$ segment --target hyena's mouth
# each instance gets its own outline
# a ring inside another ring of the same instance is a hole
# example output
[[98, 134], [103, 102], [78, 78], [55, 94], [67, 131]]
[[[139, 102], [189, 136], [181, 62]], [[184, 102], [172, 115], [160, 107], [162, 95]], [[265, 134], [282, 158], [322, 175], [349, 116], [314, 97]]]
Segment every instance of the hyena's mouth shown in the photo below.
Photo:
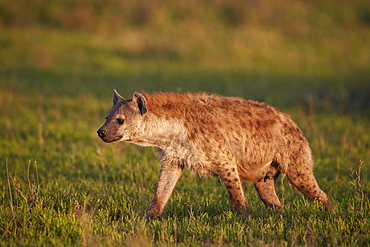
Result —
[[119, 142], [123, 137], [124, 136], [117, 136], [119, 137], [115, 137], [112, 139], [108, 139], [105, 137], [101, 137], [101, 138], [104, 142], [109, 143]]

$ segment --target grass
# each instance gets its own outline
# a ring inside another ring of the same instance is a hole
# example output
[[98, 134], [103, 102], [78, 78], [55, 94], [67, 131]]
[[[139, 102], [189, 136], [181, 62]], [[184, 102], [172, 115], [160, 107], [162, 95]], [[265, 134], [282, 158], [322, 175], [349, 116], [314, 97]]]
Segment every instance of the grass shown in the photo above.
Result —
[[[0, 167], [0, 245], [9, 246], [174, 246], [370, 246], [369, 164], [370, 160], [370, 92], [369, 9], [365, 1], [335, 1], [294, 2], [286, 1], [276, 2], [265, 1], [260, 5], [251, 1], [244, 5], [237, 1], [217, 1], [211, 6], [204, 1], [194, 6], [191, 2], [171, 1], [155, 1], [145, 9], [143, 5], [129, 2], [120, 4], [108, 0], [103, 7], [96, 1], [87, 2], [81, 1], [54, 1], [50, 5], [38, 0], [31, 6], [26, 3], [13, 4], [9, 1], [0, 3]], [[283, 176], [276, 182], [277, 192], [284, 205], [282, 210], [267, 210], [260, 201], [252, 184], [243, 183], [249, 205], [247, 217], [236, 215], [230, 205], [226, 188], [216, 177], [203, 178], [186, 171], [173, 193], [161, 219], [149, 222], [143, 220], [157, 181], [159, 170], [155, 149], [120, 143], [108, 145], [101, 142], [96, 134], [110, 108], [112, 89], [117, 89], [123, 96], [130, 97], [134, 91], [204, 91], [265, 101], [290, 114], [306, 134], [314, 153], [316, 178], [324, 191], [328, 192], [335, 207], [334, 212], [327, 213], [292, 188]], [[68, 10], [72, 19], [63, 17]]]

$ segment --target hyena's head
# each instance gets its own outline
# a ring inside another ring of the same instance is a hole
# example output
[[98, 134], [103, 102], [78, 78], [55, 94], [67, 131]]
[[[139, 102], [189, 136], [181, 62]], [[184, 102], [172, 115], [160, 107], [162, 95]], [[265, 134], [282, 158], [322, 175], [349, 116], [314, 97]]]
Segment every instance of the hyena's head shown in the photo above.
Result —
[[109, 143], [121, 141], [131, 141], [139, 134], [141, 122], [143, 121], [143, 116], [147, 111], [146, 105], [147, 103], [146, 99], [143, 94], [138, 93], [134, 93], [133, 98], [126, 100], [114, 90], [113, 99], [113, 106], [110, 112], [106, 118], [106, 122], [104, 124], [97, 132], [98, 136], [105, 142]]

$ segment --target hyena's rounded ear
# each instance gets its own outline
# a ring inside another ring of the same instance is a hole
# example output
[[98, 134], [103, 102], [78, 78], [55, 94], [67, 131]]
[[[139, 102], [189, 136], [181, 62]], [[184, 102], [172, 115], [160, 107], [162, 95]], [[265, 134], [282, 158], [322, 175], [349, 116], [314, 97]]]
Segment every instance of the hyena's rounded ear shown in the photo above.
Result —
[[114, 89], [113, 100], [113, 106], [119, 101], [126, 100], [119, 94], [117, 94], [119, 93], [115, 90]]
[[144, 95], [139, 93], [135, 92], [133, 96], [133, 102], [136, 102], [142, 116], [143, 115], [147, 112], [147, 101]]

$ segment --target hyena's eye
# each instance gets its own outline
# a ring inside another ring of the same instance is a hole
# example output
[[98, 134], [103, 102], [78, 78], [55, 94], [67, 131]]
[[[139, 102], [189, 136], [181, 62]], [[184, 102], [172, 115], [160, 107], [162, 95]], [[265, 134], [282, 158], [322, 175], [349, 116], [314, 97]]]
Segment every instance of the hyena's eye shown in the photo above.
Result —
[[124, 120], [120, 118], [118, 118], [117, 121], [121, 126], [124, 122]]

